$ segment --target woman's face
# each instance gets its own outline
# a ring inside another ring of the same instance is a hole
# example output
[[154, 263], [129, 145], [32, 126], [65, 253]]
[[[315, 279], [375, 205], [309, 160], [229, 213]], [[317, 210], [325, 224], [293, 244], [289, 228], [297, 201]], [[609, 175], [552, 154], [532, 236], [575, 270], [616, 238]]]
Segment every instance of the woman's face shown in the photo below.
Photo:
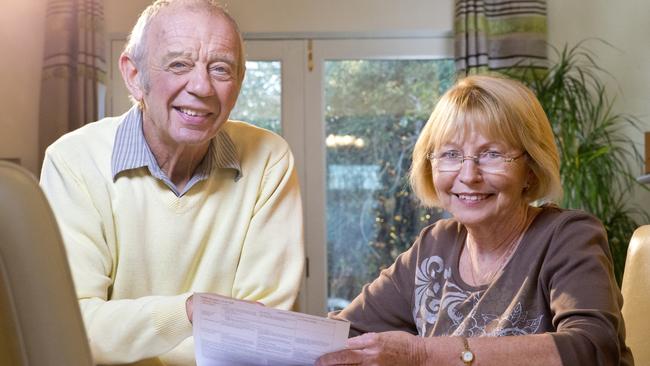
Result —
[[[531, 174], [527, 163], [526, 154], [511, 162], [503, 163], [504, 169], [500, 172], [487, 173], [482, 171], [480, 166], [475, 161], [468, 159], [462, 163], [459, 171], [453, 172], [446, 171], [442, 172], [436, 168], [436, 164], [432, 162], [432, 173], [434, 183], [441, 206], [449, 212], [461, 223], [469, 228], [484, 229], [497, 228], [506, 225], [525, 213], [525, 208], [528, 204], [523, 197], [523, 192]], [[488, 139], [482, 133], [472, 132], [464, 140], [451, 141], [441, 146], [433, 152], [437, 156], [446, 152], [458, 154], [465, 156], [478, 156], [482, 153], [499, 153], [509, 157], [514, 157], [522, 155], [523, 151], [515, 149], [500, 141]]]

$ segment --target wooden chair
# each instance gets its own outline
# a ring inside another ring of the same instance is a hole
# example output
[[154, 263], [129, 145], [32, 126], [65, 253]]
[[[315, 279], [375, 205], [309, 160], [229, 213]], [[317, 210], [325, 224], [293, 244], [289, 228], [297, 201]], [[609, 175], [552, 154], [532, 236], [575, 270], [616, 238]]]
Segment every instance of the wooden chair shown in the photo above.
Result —
[[634, 233], [627, 251], [627, 256], [622, 284], [622, 291], [624, 302], [622, 311], [626, 326], [626, 342], [632, 351], [636, 365], [650, 365], [650, 225], [645, 225], [638, 228]]

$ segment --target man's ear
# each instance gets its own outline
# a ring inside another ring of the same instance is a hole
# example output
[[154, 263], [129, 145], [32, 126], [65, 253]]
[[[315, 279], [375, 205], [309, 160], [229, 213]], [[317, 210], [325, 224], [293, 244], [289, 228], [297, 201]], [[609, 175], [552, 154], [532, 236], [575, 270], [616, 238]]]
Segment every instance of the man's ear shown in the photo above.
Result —
[[124, 82], [131, 95], [136, 101], [140, 102], [143, 100], [144, 92], [144, 88], [141, 82], [141, 78], [139, 74], [139, 71], [134, 61], [133, 61], [128, 54], [122, 53], [119, 59], [119, 66]]

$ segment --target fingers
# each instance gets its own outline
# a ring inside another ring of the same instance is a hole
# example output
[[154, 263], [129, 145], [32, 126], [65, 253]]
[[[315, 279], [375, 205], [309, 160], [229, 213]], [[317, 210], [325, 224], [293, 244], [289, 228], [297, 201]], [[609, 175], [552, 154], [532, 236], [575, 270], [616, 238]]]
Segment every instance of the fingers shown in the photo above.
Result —
[[351, 338], [346, 341], [346, 349], [326, 354], [322, 356], [317, 360], [316, 365], [322, 366], [331, 365], [361, 365], [364, 360], [363, 350], [367, 348], [367, 347], [376, 343], [379, 335], [375, 333], [367, 333], [359, 336]]
[[366, 333], [357, 337], [349, 338], [346, 342], [346, 348], [352, 350], [359, 350], [364, 349], [376, 344], [379, 340], [380, 335], [377, 333]]
[[360, 365], [363, 360], [362, 354], [358, 351], [350, 350], [342, 350], [326, 354], [318, 358], [315, 364], [317, 366], [340, 365]]

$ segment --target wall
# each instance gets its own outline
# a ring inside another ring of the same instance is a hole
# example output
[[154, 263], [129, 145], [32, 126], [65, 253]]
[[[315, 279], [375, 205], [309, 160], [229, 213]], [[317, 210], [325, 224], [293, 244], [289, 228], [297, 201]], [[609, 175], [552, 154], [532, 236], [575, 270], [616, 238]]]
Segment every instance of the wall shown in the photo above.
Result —
[[[394, 35], [405, 34], [430, 34], [450, 31], [452, 27], [453, 0], [273, 0], [224, 0], [223, 2], [229, 11], [237, 20], [243, 33], [319, 33], [326, 32], [390, 34]], [[123, 34], [129, 31], [139, 14], [150, 2], [149, 0], [105, 0], [105, 9], [108, 33]]]
[[23, 166], [36, 173], [40, 164], [37, 160], [37, 132], [41, 69], [43, 54], [43, 47], [45, 20], [45, 0], [2, 0], [0, 4], [0, 49], [3, 55], [0, 59], [0, 113], [0, 158], [19, 158]]
[[[627, 0], [614, 2], [609, 0], [548, 0], [549, 18], [549, 43], [559, 48], [566, 43], [573, 44], [586, 38], [599, 38], [609, 43], [615, 47], [605, 45], [596, 40], [588, 41], [587, 45], [596, 52], [598, 63], [612, 76], [607, 79], [609, 90], [614, 94], [618, 94], [615, 104], [615, 112], [626, 113], [639, 117], [641, 121], [640, 131], [630, 129], [625, 132], [632, 138], [643, 155], [644, 150], [643, 131], [650, 131], [650, 21], [650, 3], [646, 0]], [[631, 200], [642, 206], [650, 207], [650, 193], [638, 189], [631, 195]], [[632, 174], [641, 175], [641, 167]]]

